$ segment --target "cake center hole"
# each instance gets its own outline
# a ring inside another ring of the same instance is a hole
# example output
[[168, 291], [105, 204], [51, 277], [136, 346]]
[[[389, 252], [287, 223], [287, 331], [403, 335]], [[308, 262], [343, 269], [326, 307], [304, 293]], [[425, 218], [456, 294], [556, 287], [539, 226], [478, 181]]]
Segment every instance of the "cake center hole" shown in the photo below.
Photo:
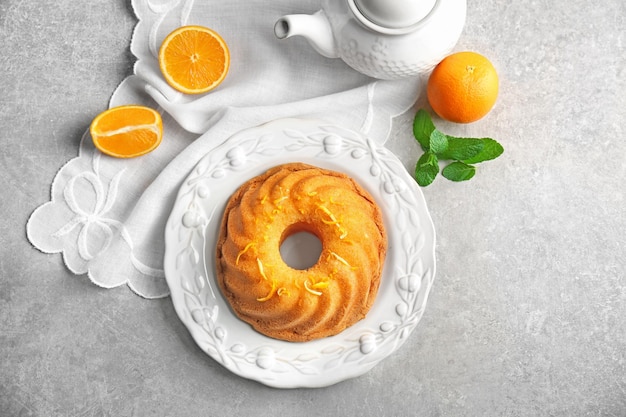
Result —
[[289, 267], [299, 270], [305, 270], [315, 265], [318, 261], [322, 252], [322, 243], [318, 237], [312, 233], [305, 231], [301, 231], [290, 235], [286, 237], [280, 247], [280, 253], [283, 260]]

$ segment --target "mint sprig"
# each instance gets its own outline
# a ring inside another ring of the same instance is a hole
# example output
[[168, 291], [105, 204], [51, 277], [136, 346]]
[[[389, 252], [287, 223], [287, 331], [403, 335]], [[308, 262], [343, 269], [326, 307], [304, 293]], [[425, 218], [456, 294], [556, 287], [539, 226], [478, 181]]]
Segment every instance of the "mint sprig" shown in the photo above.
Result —
[[440, 171], [439, 160], [452, 160], [441, 172], [444, 177], [452, 181], [465, 181], [470, 179], [475, 175], [476, 169], [473, 164], [495, 159], [503, 153], [504, 149], [498, 142], [490, 138], [463, 138], [446, 135], [437, 129], [427, 111], [420, 109], [416, 114], [413, 125], [413, 134], [425, 153], [418, 159], [415, 170], [415, 178], [418, 184], [424, 187], [432, 183]]

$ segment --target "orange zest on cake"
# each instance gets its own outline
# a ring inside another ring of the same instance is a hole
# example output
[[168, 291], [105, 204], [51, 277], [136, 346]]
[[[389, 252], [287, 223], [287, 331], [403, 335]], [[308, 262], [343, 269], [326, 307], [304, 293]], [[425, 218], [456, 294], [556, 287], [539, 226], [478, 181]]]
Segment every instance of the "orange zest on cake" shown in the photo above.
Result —
[[[264, 335], [278, 339], [297, 342], [312, 340], [336, 334], [365, 317], [373, 303], [378, 290], [387, 248], [387, 241], [381, 212], [371, 196], [351, 178], [344, 174], [300, 163], [293, 163], [275, 167], [243, 184], [231, 197], [226, 206], [218, 238], [216, 252], [216, 267], [219, 286], [235, 314]], [[286, 264], [280, 254], [280, 246], [287, 237], [303, 231], [314, 234], [322, 242], [322, 252], [316, 264], [305, 270], [295, 269]]]

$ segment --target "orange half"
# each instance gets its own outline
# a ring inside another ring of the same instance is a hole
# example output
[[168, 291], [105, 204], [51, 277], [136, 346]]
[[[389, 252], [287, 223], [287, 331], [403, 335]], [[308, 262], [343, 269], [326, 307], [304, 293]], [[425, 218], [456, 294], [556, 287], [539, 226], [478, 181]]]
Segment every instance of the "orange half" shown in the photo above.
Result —
[[161, 144], [163, 131], [161, 114], [151, 108], [133, 105], [110, 108], [98, 115], [92, 122], [90, 126], [90, 132], [95, 148], [108, 155], [120, 158], [130, 158], [140, 156], [152, 151]]
[[230, 54], [226, 43], [218, 33], [211, 29], [200, 26], [184, 26], [175, 30], [166, 37], [160, 47], [158, 61], [163, 76], [170, 86], [179, 91], [188, 94], [199, 94], [207, 92], [218, 86], [224, 79], [228, 72], [230, 61]]

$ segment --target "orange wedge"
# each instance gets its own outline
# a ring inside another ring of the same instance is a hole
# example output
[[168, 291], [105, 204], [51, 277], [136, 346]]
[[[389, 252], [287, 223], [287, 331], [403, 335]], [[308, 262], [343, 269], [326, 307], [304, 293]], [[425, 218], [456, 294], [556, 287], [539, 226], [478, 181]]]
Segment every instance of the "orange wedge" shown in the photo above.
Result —
[[108, 155], [120, 158], [130, 158], [143, 155], [155, 149], [161, 143], [163, 130], [161, 115], [153, 109], [143, 106], [129, 105], [110, 108], [97, 116], [90, 125], [90, 131], [95, 148]]
[[227, 74], [230, 62], [230, 54], [226, 43], [218, 33], [208, 28], [200, 26], [184, 26], [175, 30], [166, 37], [160, 47], [158, 59], [162, 74], [170, 86], [179, 91], [188, 94], [199, 94], [207, 92], [215, 88], [223, 81]]

